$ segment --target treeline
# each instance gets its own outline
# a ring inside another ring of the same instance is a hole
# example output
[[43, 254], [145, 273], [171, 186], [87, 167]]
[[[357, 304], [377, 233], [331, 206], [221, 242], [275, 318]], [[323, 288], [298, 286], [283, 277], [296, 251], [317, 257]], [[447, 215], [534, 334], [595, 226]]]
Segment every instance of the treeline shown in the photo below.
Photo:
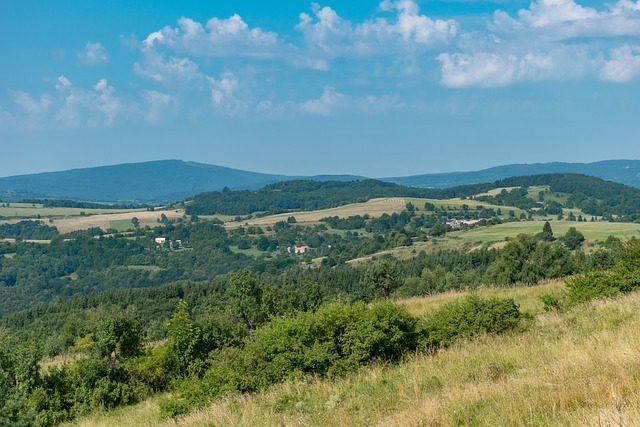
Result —
[[56, 227], [45, 225], [41, 220], [24, 220], [14, 224], [10, 223], [0, 224], [0, 238], [28, 239], [37, 240], [49, 240], [59, 235], [59, 233]]

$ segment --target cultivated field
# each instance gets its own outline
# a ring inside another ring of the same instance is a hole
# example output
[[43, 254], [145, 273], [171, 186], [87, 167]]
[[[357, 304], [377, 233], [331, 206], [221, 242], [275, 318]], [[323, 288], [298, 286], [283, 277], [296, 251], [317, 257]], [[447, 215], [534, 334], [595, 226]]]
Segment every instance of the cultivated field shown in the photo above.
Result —
[[[579, 306], [565, 313], [542, 313], [538, 295], [559, 288], [562, 284], [554, 282], [539, 286], [478, 291], [483, 296], [498, 295], [518, 299], [523, 309], [537, 315], [525, 331], [500, 336], [488, 335], [458, 342], [448, 349], [431, 355], [421, 354], [409, 356], [402, 364], [372, 366], [333, 381], [316, 379], [285, 382], [260, 393], [227, 397], [177, 420], [162, 419], [159, 414], [158, 397], [129, 408], [122, 408], [78, 421], [71, 425], [87, 427], [136, 426], [363, 426], [443, 426], [462, 425], [485, 426], [636, 426], [640, 417], [640, 367], [639, 361], [640, 335], [640, 293]], [[417, 314], [430, 312], [445, 301], [462, 296], [456, 293], [401, 302]]]
[[78, 216], [82, 213], [88, 215], [113, 213], [146, 211], [144, 209], [108, 209], [110, 208], [98, 209], [70, 208], [62, 207], [45, 207], [41, 204], [21, 203], [8, 203], [4, 206], [1, 206], [5, 203], [0, 203], [0, 219], [25, 218], [38, 218], [38, 214], [42, 218], [48, 217], [67, 216]]
[[279, 221], [286, 221], [288, 217], [294, 216], [298, 224], [309, 225], [318, 224], [322, 218], [336, 216], [343, 218], [351, 216], [367, 214], [372, 217], [379, 217], [386, 213], [388, 214], [400, 212], [406, 209], [405, 199], [400, 198], [378, 198], [362, 203], [356, 203], [329, 209], [310, 211], [303, 211], [272, 215], [261, 218], [255, 218], [240, 222], [227, 222], [226, 228], [236, 228], [240, 226], [255, 225], [263, 227], [272, 225]]
[[[587, 240], [604, 240], [610, 235], [617, 237], [627, 237], [636, 236], [640, 237], [638, 233], [640, 230], [640, 224], [632, 223], [592, 222], [579, 222], [562, 220], [560, 221], [550, 221], [553, 232], [556, 237], [560, 237], [566, 233], [570, 227], [574, 227], [581, 232], [582, 232]], [[516, 236], [521, 233], [537, 234], [542, 231], [544, 221], [511, 222], [487, 227], [480, 227], [465, 231], [458, 231], [451, 234], [452, 236], [456, 236], [467, 240], [480, 242], [501, 241], [508, 237], [511, 238]]]
[[133, 227], [131, 223], [132, 218], [137, 217], [141, 227], [148, 226], [152, 227], [157, 226], [162, 214], [165, 214], [169, 219], [182, 217], [184, 214], [184, 210], [164, 210], [148, 211], [145, 210], [141, 211], [130, 211], [119, 213], [104, 214], [87, 216], [82, 216], [59, 218], [53, 218], [53, 222], [44, 222], [47, 224], [57, 227], [61, 234], [77, 230], [84, 230], [95, 227], [98, 227], [106, 231], [109, 228], [114, 228], [122, 231]]

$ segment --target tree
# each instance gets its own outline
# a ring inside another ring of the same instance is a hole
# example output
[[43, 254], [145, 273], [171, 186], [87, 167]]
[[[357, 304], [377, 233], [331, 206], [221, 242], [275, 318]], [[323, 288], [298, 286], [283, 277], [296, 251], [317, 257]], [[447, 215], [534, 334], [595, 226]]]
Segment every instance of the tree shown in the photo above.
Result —
[[142, 330], [137, 321], [130, 317], [122, 315], [117, 317], [111, 317], [104, 320], [98, 325], [95, 349], [100, 357], [114, 362], [118, 362], [139, 355], [141, 351], [142, 337]]
[[394, 260], [385, 258], [369, 267], [365, 275], [365, 283], [367, 287], [373, 291], [373, 293], [382, 294], [383, 298], [390, 299], [391, 293], [401, 285], [400, 274], [397, 264]]
[[196, 356], [198, 346], [201, 340], [201, 331], [190, 318], [186, 302], [180, 300], [178, 304], [178, 309], [166, 324], [168, 332], [169, 344], [177, 358], [180, 371], [185, 374], [187, 368], [190, 363]]
[[571, 250], [575, 250], [581, 246], [585, 239], [584, 235], [574, 227], [570, 227], [566, 234], [560, 238], [560, 239], [567, 249]]
[[545, 221], [542, 232], [535, 236], [539, 239], [544, 241], [551, 242], [555, 240], [551, 226], [549, 222], [550, 221]]
[[261, 289], [257, 283], [254, 275], [249, 269], [243, 269], [232, 275], [230, 279], [229, 294], [232, 314], [241, 319], [246, 326], [249, 333], [250, 340], [253, 340], [253, 331], [257, 325], [261, 317]]
[[135, 228], [138, 228], [140, 224], [139, 219], [137, 217], [133, 217], [131, 220], [131, 222]]

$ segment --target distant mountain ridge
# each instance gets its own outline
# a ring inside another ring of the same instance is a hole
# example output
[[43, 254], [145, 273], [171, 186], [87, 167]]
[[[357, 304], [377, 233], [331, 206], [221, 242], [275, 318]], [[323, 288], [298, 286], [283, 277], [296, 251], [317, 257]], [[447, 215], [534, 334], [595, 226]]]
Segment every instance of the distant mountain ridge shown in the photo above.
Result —
[[[234, 190], [259, 188], [272, 183], [300, 179], [311, 179], [319, 181], [349, 181], [367, 178], [354, 175], [293, 176], [252, 172], [220, 166], [180, 160], [164, 160], [139, 163], [132, 163], [0, 178], [0, 200], [13, 201], [23, 198], [63, 198], [92, 201], [117, 201], [170, 202], [185, 199], [206, 191], [219, 191], [227, 187]], [[407, 186], [426, 188], [444, 188], [462, 185], [491, 182], [515, 176], [554, 173], [581, 173], [640, 188], [640, 160], [609, 160], [592, 163], [559, 163], [515, 164], [494, 167], [478, 171], [429, 174], [402, 177], [382, 178], [381, 180]]]
[[575, 173], [593, 176], [635, 187], [640, 188], [640, 160], [607, 160], [590, 163], [566, 163], [562, 162], [503, 165], [477, 171], [428, 174], [401, 177], [385, 178], [384, 180], [407, 186], [412, 186], [426, 188], [445, 188], [462, 185], [491, 182], [511, 177], [518, 176], [557, 173]]
[[[220, 166], [180, 160], [163, 160], [138, 163], [133, 163], [16, 176], [0, 178], [0, 199], [7, 201], [33, 197], [64, 198], [95, 201], [121, 201], [170, 202], [184, 199], [205, 191], [218, 191], [228, 187], [235, 190], [242, 189], [256, 189], [271, 183], [303, 178], [311, 180], [315, 177], [300, 177], [252, 172]], [[321, 181], [330, 180], [351, 181], [365, 177], [345, 175], [324, 175], [315, 178]]]

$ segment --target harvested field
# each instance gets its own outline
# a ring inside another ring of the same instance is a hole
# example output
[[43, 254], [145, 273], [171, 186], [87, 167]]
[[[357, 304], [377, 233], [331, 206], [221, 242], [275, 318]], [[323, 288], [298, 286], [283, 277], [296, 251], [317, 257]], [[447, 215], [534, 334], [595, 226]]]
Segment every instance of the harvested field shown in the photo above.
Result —
[[141, 227], [148, 226], [152, 227], [157, 226], [162, 214], [164, 214], [170, 219], [183, 217], [184, 210], [159, 210], [155, 211], [133, 211], [122, 213], [93, 215], [91, 216], [83, 216], [55, 219], [47, 224], [57, 227], [60, 233], [66, 233], [72, 231], [89, 229], [94, 227], [98, 227], [106, 231], [109, 228], [112, 221], [123, 221], [130, 220], [134, 217], [138, 218]]
[[319, 223], [321, 218], [336, 216], [344, 218], [351, 216], [367, 214], [372, 217], [379, 217], [386, 213], [387, 214], [397, 213], [406, 209], [405, 199], [401, 198], [378, 198], [362, 203], [356, 203], [329, 209], [304, 212], [306, 211], [295, 212], [273, 215], [261, 218], [255, 218], [240, 222], [230, 222], [226, 224], [226, 228], [234, 228], [247, 225], [268, 226], [272, 225], [279, 221], [286, 221], [288, 217], [294, 216], [298, 224], [311, 225]]

